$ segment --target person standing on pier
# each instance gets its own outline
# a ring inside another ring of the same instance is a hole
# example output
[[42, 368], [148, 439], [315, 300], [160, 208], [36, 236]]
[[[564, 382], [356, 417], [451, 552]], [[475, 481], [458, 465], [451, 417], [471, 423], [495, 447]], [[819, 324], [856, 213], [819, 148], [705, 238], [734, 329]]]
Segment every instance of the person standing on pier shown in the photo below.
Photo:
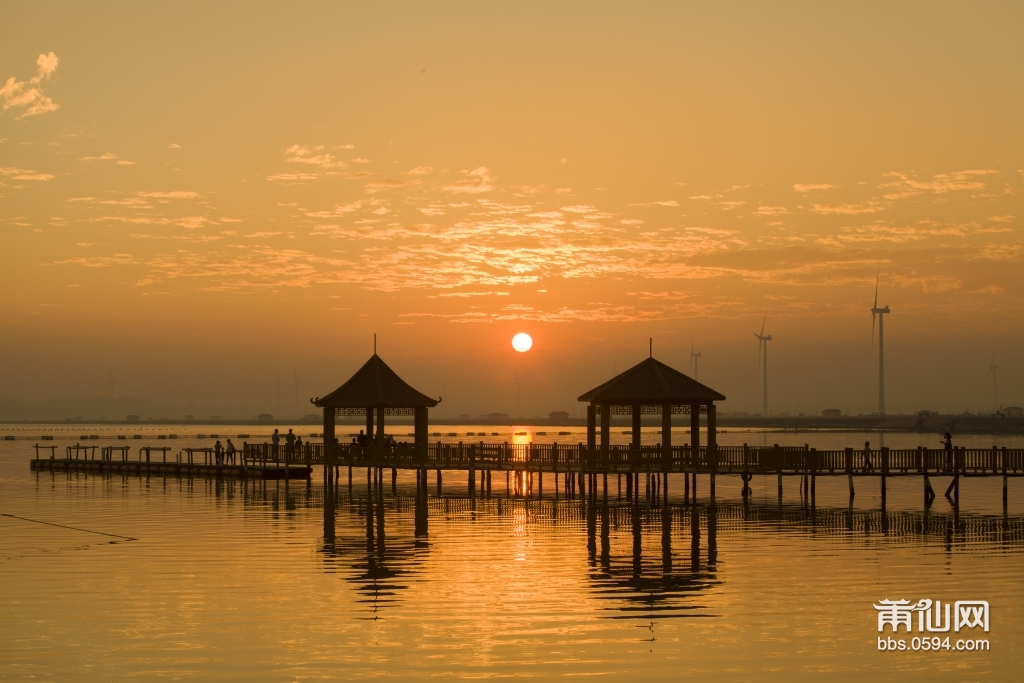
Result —
[[864, 457], [864, 471], [869, 472], [873, 470], [873, 466], [871, 460], [872, 451], [871, 450], [869, 441], [866, 441], [863, 453]]
[[235, 460], [236, 449], [230, 438], [227, 440], [226, 451], [225, 449], [226, 459], [232, 464], [234, 464]]
[[287, 454], [290, 460], [294, 455], [295, 436], [292, 429], [289, 429], [288, 433], [285, 435], [286, 447]]
[[949, 432], [945, 433], [942, 441], [946, 460], [946, 469], [951, 471], [953, 464], [953, 447], [951, 435]]
[[367, 437], [363, 430], [360, 430], [358, 435], [355, 440], [359, 447], [367, 447]]
[[272, 450], [272, 458], [277, 459], [279, 454], [280, 434], [276, 428], [271, 436]]
[[216, 440], [214, 448], [215, 458], [215, 462], [218, 467], [222, 466], [224, 463], [224, 454], [223, 447], [220, 441]]

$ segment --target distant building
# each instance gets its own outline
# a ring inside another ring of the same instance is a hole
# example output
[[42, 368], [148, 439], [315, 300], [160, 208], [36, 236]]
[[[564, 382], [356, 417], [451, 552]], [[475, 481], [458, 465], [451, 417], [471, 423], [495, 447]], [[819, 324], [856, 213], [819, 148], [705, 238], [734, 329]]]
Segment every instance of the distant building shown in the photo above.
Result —
[[569, 419], [569, 413], [565, 411], [551, 411], [548, 416], [550, 420], [555, 421], [564, 421]]
[[821, 412], [822, 417], [829, 418], [838, 418], [842, 416], [842, 412], [840, 409], [836, 409], [825, 409]]
[[938, 417], [939, 413], [936, 411], [922, 410], [918, 413], [920, 417], [929, 418]]
[[1010, 407], [1006, 407], [1003, 411], [1006, 416], [1011, 417], [1024, 417], [1024, 408], [1012, 406]]
[[510, 420], [509, 414], [499, 413], [489, 413], [487, 416], [487, 420], [494, 422], [505, 422]]
[[141, 419], [139, 415], [127, 415], [126, 417], [126, 421], [129, 422], [137, 422]]
[[256, 419], [258, 423], [271, 423], [273, 420], [273, 414], [259, 414]]

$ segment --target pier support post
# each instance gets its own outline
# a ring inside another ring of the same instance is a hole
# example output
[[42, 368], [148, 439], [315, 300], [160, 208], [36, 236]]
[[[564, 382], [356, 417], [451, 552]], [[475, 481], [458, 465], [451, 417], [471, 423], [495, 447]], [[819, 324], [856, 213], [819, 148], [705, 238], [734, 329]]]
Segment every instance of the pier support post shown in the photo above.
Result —
[[884, 509], [886, 505], [886, 489], [887, 477], [889, 469], [889, 448], [884, 446], [881, 449], [881, 504]]
[[928, 475], [924, 475], [924, 500], [925, 506], [930, 506], [935, 498], [935, 494], [933, 489]]
[[855, 495], [855, 491], [853, 477], [853, 449], [848, 447], [844, 450], [845, 460], [845, 468], [848, 478], [849, 494], [849, 498], [851, 506]]
[[1004, 514], [1006, 513], [1008, 504], [1008, 490], [1007, 485], [1008, 481], [1007, 468], [1007, 449], [1004, 445], [1001, 452], [1002, 460], [1002, 498]]
[[715, 484], [718, 460], [717, 443], [716, 408], [713, 403], [708, 403], [707, 408], [707, 444], [709, 468], [709, 494], [713, 502], [715, 498]]
[[333, 459], [333, 448], [335, 433], [335, 409], [326, 407], [323, 410], [323, 436], [324, 478], [325, 484], [329, 484], [331, 479]]

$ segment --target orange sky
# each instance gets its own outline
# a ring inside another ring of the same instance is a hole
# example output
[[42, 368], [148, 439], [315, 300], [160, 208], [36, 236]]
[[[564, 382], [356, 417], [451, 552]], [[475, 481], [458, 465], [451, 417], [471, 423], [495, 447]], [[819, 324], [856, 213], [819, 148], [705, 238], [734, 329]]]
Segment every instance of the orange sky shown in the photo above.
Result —
[[[382, 357], [422, 391], [445, 397], [440, 413], [516, 412], [515, 372], [520, 373], [524, 414], [577, 409], [571, 398], [643, 358], [652, 335], [656, 356], [687, 371], [691, 339], [701, 353], [700, 378], [729, 397], [721, 411], [761, 410], [756, 332], [769, 308], [771, 411], [810, 412], [829, 406], [869, 412], [878, 406], [870, 311], [878, 271], [886, 318], [888, 409], [992, 407], [992, 351], [999, 366], [999, 403], [1023, 403], [1021, 238], [1024, 98], [1024, 7], [1016, 4], [646, 4], [300, 6], [103, 4], [99, 8], [7, 3], [0, 10], [7, 31], [0, 47], [0, 161], [1, 401], [111, 395], [131, 396], [213, 412], [303, 414], [305, 399], [331, 391], [367, 358], [376, 331]], [[508, 342], [520, 330], [535, 336], [534, 350], [516, 358]]]

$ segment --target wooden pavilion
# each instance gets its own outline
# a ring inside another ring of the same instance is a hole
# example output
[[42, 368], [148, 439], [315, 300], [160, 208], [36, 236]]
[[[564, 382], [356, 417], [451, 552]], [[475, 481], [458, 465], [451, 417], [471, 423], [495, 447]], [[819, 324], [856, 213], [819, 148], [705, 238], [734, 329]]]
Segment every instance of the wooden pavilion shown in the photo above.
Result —
[[385, 416], [414, 416], [414, 446], [426, 447], [428, 437], [428, 408], [436, 406], [439, 402], [414, 389], [397, 375], [375, 352], [372, 357], [344, 384], [328, 395], [310, 400], [314, 405], [323, 409], [323, 431], [324, 445], [335, 444], [335, 416], [365, 416], [367, 440], [373, 440], [376, 415], [376, 445], [384, 445]]
[[600, 449], [606, 453], [610, 444], [610, 419], [612, 414], [632, 414], [632, 445], [639, 450], [641, 443], [641, 416], [645, 414], [662, 414], [662, 447], [667, 463], [671, 460], [671, 440], [672, 414], [689, 414], [691, 423], [691, 446], [694, 453], [699, 452], [700, 442], [699, 429], [701, 413], [707, 416], [708, 453], [713, 454], [717, 446], [716, 435], [715, 402], [725, 400], [725, 396], [655, 359], [652, 356], [581, 396], [577, 400], [587, 403], [587, 443], [589, 451], [594, 452], [597, 445], [596, 422], [600, 415]]

